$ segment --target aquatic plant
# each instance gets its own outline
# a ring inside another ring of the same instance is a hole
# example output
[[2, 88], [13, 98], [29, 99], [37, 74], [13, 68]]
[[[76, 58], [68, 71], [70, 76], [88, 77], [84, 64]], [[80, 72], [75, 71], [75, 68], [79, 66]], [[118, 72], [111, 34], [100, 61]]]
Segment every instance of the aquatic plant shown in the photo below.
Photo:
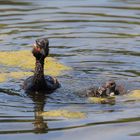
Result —
[[[0, 74], [0, 82], [4, 82], [5, 81], [9, 78], [13, 78], [17, 79], [25, 77], [32, 75], [32, 71], [34, 68], [35, 62], [34, 58], [29, 50], [21, 50], [19, 51], [1, 51], [0, 54], [0, 66], [4, 66], [8, 69], [9, 67], [14, 69], [17, 68], [18, 68], [18, 71], [13, 71], [15, 70], [8, 72], [10, 71], [5, 70], [1, 71]], [[62, 74], [62, 71], [68, 70], [72, 69], [71, 68], [60, 63], [56, 61], [57, 60], [51, 57], [49, 57], [45, 60], [44, 72], [48, 75], [57, 76]]]
[[40, 113], [40, 116], [47, 117], [61, 117], [75, 119], [79, 119], [87, 117], [86, 116], [86, 114], [82, 112], [73, 112], [66, 110], [52, 110], [48, 111]]

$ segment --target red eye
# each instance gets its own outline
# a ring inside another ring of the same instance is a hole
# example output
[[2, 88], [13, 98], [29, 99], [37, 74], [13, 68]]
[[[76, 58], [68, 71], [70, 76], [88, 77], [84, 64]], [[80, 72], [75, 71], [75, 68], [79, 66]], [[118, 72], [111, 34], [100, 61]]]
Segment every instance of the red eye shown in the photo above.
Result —
[[38, 52], [40, 52], [41, 49], [40, 48], [36, 48], [34, 49]]

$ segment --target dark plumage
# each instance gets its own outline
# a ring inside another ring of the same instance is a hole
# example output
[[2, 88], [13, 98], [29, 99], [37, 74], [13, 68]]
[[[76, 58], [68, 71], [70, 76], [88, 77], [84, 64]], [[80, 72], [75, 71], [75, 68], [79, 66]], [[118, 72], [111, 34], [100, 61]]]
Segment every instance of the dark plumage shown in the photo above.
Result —
[[116, 85], [115, 81], [114, 80], [110, 80], [105, 83], [105, 84], [98, 88], [91, 88], [86, 91], [86, 96], [91, 97], [107, 97], [117, 95], [121, 95], [126, 94], [126, 92], [123, 86], [119, 85]]
[[23, 86], [26, 92], [35, 91], [48, 91], [48, 92], [56, 89], [60, 87], [60, 85], [57, 79], [47, 75], [48, 76], [44, 76], [44, 59], [48, 56], [49, 52], [49, 42], [47, 38], [40, 38], [42, 39], [37, 39], [35, 45], [34, 43], [32, 53], [36, 60], [35, 67], [34, 75], [32, 76], [31, 76], [24, 81], [24, 86]]

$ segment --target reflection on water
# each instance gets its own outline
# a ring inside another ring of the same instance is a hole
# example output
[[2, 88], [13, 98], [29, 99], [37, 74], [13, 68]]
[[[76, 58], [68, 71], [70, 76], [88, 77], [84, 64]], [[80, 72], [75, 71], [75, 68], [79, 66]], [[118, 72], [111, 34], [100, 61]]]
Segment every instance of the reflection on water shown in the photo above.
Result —
[[45, 94], [40, 93], [36, 94], [34, 93], [30, 93], [29, 95], [32, 100], [34, 103], [34, 111], [35, 115], [34, 126], [35, 127], [34, 132], [37, 133], [46, 133], [48, 129], [47, 123], [45, 123], [43, 118], [44, 117], [40, 116], [40, 113], [44, 111], [44, 107], [46, 102], [46, 98]]
[[[0, 0], [0, 51], [25, 50], [30, 50], [32, 44], [36, 38], [43, 37], [49, 37], [50, 43], [50, 56], [55, 57], [59, 61], [73, 68], [73, 70], [64, 72], [58, 79], [62, 83], [62, 87], [47, 97], [43, 94], [34, 96], [25, 94], [20, 87], [23, 82], [23, 79], [19, 80], [11, 79], [8, 82], [0, 83], [0, 138], [13, 139], [14, 140], [18, 138], [18, 136], [23, 135], [20, 139], [46, 139], [47, 136], [50, 139], [71, 139], [72, 137], [78, 139], [102, 139], [139, 139], [139, 128], [140, 124], [139, 109], [140, 104], [139, 100], [129, 99], [126, 97], [117, 97], [114, 104], [96, 104], [89, 103], [87, 99], [80, 97], [77, 93], [93, 85], [98, 86], [108, 79], [115, 79], [119, 83], [123, 84], [128, 90], [139, 89], [140, 81], [140, 63], [139, 59], [140, 53], [139, 49], [140, 39], [140, 33], [139, 29], [140, 19], [140, 0], [100, 0], [96, 1], [88, 0], [85, 1], [81, 0], [73, 1], [75, 0], [50, 0], [46, 1], [42, 0], [38, 1], [30, 0], [22, 0], [22, 2], [17, 0]], [[47, 111], [49, 110], [66, 110], [74, 112], [82, 112], [87, 114], [87, 118], [76, 119], [60, 118], [45, 118], [39, 115], [41, 111]], [[22, 71], [23, 73], [27, 69], [10, 67], [0, 64], [0, 72], [5, 71], [7, 74], [11, 72]]]

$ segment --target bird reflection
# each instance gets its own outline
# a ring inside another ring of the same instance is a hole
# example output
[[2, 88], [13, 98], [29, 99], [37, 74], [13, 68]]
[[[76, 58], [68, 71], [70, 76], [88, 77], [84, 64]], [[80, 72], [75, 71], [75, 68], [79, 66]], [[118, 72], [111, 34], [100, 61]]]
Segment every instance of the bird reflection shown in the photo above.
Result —
[[28, 95], [32, 100], [34, 103], [34, 114], [35, 118], [34, 123], [34, 132], [37, 133], [47, 133], [48, 131], [48, 127], [47, 122], [44, 121], [43, 116], [39, 115], [44, 111], [44, 107], [46, 103], [47, 98], [46, 94], [45, 94], [42, 92], [38, 93], [40, 92], [35, 93], [31, 92], [33, 93], [29, 93]]

